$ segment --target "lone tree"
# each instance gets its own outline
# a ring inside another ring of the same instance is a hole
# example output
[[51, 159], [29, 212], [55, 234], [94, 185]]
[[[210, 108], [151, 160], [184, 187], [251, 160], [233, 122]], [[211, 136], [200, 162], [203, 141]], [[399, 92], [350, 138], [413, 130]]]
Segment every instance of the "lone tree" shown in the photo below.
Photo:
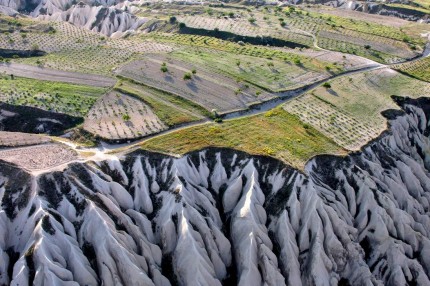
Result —
[[327, 89], [331, 88], [331, 84], [329, 82], [325, 82], [323, 85], [323, 87], [327, 88]]
[[168, 70], [167, 66], [165, 62], [163, 62], [160, 69], [163, 73], [166, 73]]
[[169, 20], [170, 23], [172, 24], [176, 23], [177, 19], [175, 16], [171, 16]]

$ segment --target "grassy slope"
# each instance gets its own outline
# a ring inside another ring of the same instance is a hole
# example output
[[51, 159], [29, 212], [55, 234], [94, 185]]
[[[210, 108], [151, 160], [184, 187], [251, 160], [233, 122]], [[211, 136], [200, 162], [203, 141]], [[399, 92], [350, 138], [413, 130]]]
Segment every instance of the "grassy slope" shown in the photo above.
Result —
[[10, 104], [37, 107], [47, 110], [64, 113], [72, 115], [83, 116], [87, 113], [98, 97], [105, 93], [106, 89], [97, 87], [47, 81], [40, 81], [32, 79], [15, 77], [12, 81], [7, 75], [0, 78], [0, 99]]
[[155, 151], [178, 154], [182, 154], [210, 146], [225, 147], [233, 148], [247, 152], [251, 154], [260, 154], [273, 156], [283, 160], [297, 167], [302, 168], [307, 160], [316, 154], [325, 153], [339, 153], [344, 150], [312, 127], [305, 125], [294, 116], [279, 108], [264, 114], [226, 121], [221, 124], [213, 123], [183, 129], [161, 136], [151, 139], [142, 144], [142, 148]]

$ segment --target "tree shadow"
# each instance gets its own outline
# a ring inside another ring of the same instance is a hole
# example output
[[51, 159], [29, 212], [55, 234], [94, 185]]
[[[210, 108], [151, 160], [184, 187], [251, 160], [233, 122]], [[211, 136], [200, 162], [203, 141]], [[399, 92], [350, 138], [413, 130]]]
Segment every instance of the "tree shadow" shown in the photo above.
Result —
[[192, 91], [196, 93], [197, 91], [198, 93], [198, 88], [193, 80], [191, 80], [186, 83], [186, 84], [188, 88], [192, 90]]
[[338, 97], [339, 96], [337, 92], [332, 89], [327, 89], [327, 92], [332, 95]]
[[171, 75], [165, 75], [164, 78], [165, 81], [172, 83], [174, 83], [175, 80], [174, 79]]

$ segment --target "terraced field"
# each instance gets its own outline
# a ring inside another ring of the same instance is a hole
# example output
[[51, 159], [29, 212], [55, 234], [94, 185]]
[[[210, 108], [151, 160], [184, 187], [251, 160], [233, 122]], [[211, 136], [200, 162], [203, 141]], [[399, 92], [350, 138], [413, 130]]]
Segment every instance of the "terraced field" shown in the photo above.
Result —
[[[64, 22], [50, 22], [34, 21], [27, 24], [25, 31], [21, 26], [9, 32], [5, 33], [0, 33], [0, 48], [20, 50], [32, 50], [39, 49], [50, 53], [44, 57], [32, 58], [14, 59], [15, 62], [25, 63], [40, 66], [69, 71], [105, 74], [110, 74], [112, 69], [136, 55], [143, 53], [154, 52], [167, 52], [173, 50], [169, 45], [152, 42], [135, 42], [124, 39], [115, 39], [107, 38], [98, 34], [72, 25]], [[1, 16], [3, 20], [13, 19], [9, 17]]]
[[91, 109], [85, 119], [84, 125], [84, 129], [89, 132], [96, 135], [101, 138], [110, 140], [127, 139], [135, 139], [165, 130], [167, 127], [154, 113], [148, 105], [137, 99], [121, 93], [117, 91], [113, 91], [108, 93], [98, 100], [96, 104]]
[[201, 106], [191, 101], [189, 101], [179, 96], [167, 93], [125, 80], [126, 81], [121, 81], [116, 85], [115, 90], [140, 99], [150, 106], [153, 111], [161, 120], [165, 124], [170, 127], [173, 127], [195, 121], [201, 120], [212, 117], [213, 114], [205, 109]]
[[249, 8], [246, 12], [242, 9], [229, 9], [228, 15], [220, 8], [215, 8], [204, 14], [185, 15], [177, 18], [188, 27], [199, 29], [222, 31], [228, 32], [238, 35], [281, 39], [310, 47], [314, 45], [314, 36], [318, 41], [318, 46], [325, 49], [360, 55], [384, 63], [399, 62], [417, 55], [416, 50], [424, 45], [424, 41], [416, 31], [417, 26], [401, 26], [392, 25], [388, 22], [377, 23], [351, 17], [325, 13], [322, 9], [318, 11], [305, 9], [272, 7], [265, 6], [257, 9]]
[[119, 68], [117, 72], [120, 76], [131, 79], [157, 89], [165, 91], [182, 97], [186, 99], [197, 103], [209, 110], [215, 109], [222, 112], [238, 109], [246, 109], [248, 105], [270, 99], [274, 96], [260, 91], [254, 87], [240, 82], [235, 81], [230, 78], [214, 73], [210, 73], [199, 65], [191, 65], [185, 62], [179, 61], [164, 57], [148, 57], [142, 60], [137, 60], [129, 63]]
[[309, 93], [285, 104], [283, 109], [298, 116], [302, 122], [313, 126], [340, 145], [350, 150], [356, 150], [368, 141], [377, 137], [386, 127], [386, 120], [380, 113], [387, 109], [399, 109], [392, 99], [391, 95], [414, 97], [428, 96], [430, 89], [430, 84], [402, 75], [390, 69], [381, 69], [375, 71], [349, 76], [344, 76], [330, 82], [330, 87], [321, 86]]
[[[242, 110], [336, 75], [346, 71], [381, 66], [377, 63], [397, 63], [416, 56], [422, 51], [424, 40], [420, 35], [426, 29], [420, 24], [401, 21], [392, 25], [389, 20], [372, 15], [369, 21], [356, 13], [335, 13], [332, 8], [284, 7], [265, 5], [257, 7], [233, 4], [204, 6], [161, 3], [132, 4], [133, 13], [150, 18], [138, 31], [123, 38], [111, 38], [62, 22], [49, 22], [0, 16], [0, 26], [5, 32], [0, 34], [0, 48], [15, 50], [43, 50], [49, 54], [39, 57], [21, 58], [14, 56], [10, 61], [39, 66], [41, 71], [58, 70], [104, 75], [118, 75], [119, 83], [103, 97], [107, 89], [67, 83], [41, 82], [4, 74], [0, 80], [0, 100], [12, 104], [38, 107], [46, 110], [82, 116], [87, 115], [83, 129], [99, 137], [114, 141], [140, 138], [192, 122], [205, 121], [225, 112]], [[394, 94], [415, 97], [425, 95], [429, 90], [427, 84], [386, 69], [381, 69], [366, 73], [340, 77], [272, 111], [247, 118], [257, 127], [252, 127], [244, 118], [177, 131], [175, 137], [163, 136], [166, 140], [179, 140], [179, 147], [169, 147], [157, 139], [150, 140], [147, 147], [152, 150], [182, 153], [209, 145], [235, 147], [252, 153], [276, 156], [300, 166], [312, 154], [328, 150], [357, 149], [364, 143], [376, 137], [385, 127], [386, 121], [379, 113], [387, 108], [397, 108], [389, 97]], [[428, 61], [424, 59], [393, 67], [418, 78], [428, 81]], [[244, 134], [240, 126], [254, 135], [256, 143], [242, 143], [238, 136]], [[303, 150], [302, 139], [312, 147], [307, 151]], [[315, 144], [313, 137], [325, 143], [320, 147]], [[274, 144], [262, 139], [266, 135]], [[280, 133], [280, 137], [274, 138], [272, 134]], [[281, 124], [291, 124], [291, 129]], [[298, 135], [287, 135], [298, 131]]]
[[[237, 55], [225, 52], [216, 52], [204, 50], [203, 51], [187, 49], [172, 53], [171, 57], [192, 64], [197, 67], [202, 66], [219, 74], [223, 74], [228, 75], [234, 79], [245, 82], [252, 85], [260, 87], [260, 91], [254, 89], [249, 91], [250, 93], [259, 92], [260, 94], [259, 98], [264, 99], [262, 90], [267, 90], [273, 92], [280, 92], [295, 89], [321, 80], [327, 78], [333, 74], [329, 71], [331, 65], [327, 65], [327, 69], [317, 67], [318, 62], [322, 63], [325, 62], [314, 57], [312, 60], [307, 57], [309, 62], [314, 61], [316, 66], [311, 67], [311, 63], [307, 66], [301, 63], [299, 64], [293, 62], [276, 60], [245, 55]], [[300, 57], [306, 57], [303, 53]]]
[[409, 63], [401, 64], [394, 66], [393, 68], [403, 73], [424, 81], [430, 82], [430, 57], [425, 57], [427, 58], [420, 59]]
[[140, 36], [136, 38], [145, 41], [150, 40], [173, 44], [181, 46], [186, 50], [190, 48], [187, 47], [210, 49], [211, 50], [228, 52], [237, 55], [243, 55], [272, 60], [278, 60], [297, 65], [299, 65], [309, 70], [319, 72], [324, 72], [328, 69], [335, 74], [343, 71], [342, 67], [337, 66], [333, 63], [322, 60], [317, 60], [288, 50], [280, 49], [275, 49], [271, 47], [238, 43], [219, 39], [213, 37], [168, 33], [155, 33]]

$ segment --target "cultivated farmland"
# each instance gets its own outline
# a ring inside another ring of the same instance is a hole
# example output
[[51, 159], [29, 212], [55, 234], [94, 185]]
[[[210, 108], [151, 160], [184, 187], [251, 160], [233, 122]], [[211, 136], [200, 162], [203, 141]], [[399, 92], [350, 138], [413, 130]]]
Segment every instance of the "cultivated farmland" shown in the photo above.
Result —
[[142, 100], [149, 105], [154, 112], [167, 126], [172, 127], [199, 120], [202, 120], [207, 117], [211, 117], [212, 114], [201, 106], [191, 101], [189, 101], [181, 97], [154, 89], [143, 85], [136, 84], [126, 80], [119, 82], [114, 89]]
[[133, 139], [156, 133], [168, 128], [156, 115], [147, 104], [135, 98], [121, 93], [117, 91], [113, 91], [100, 98], [90, 111], [84, 122], [84, 129], [102, 138], [111, 140], [126, 139]]
[[206, 71], [202, 66], [193, 65], [183, 62], [163, 57], [148, 57], [144, 59], [131, 62], [118, 69], [118, 74], [123, 77], [126, 77], [154, 88], [178, 95], [184, 98], [197, 103], [203, 106], [210, 111], [213, 109], [223, 112], [238, 109], [246, 109], [250, 104], [260, 102], [275, 97], [265, 92], [258, 92], [259, 90], [254, 87], [241, 82], [235, 81], [228, 77]]
[[391, 95], [406, 96], [415, 98], [428, 95], [430, 91], [430, 84], [402, 75], [390, 69], [380, 69], [356, 75], [341, 77], [330, 82], [326, 87], [322, 86], [303, 96], [289, 102], [284, 105], [285, 110], [296, 115], [305, 123], [313, 126], [327, 136], [331, 138], [340, 145], [351, 150], [357, 150], [367, 142], [377, 137], [386, 127], [386, 120], [380, 113], [387, 109], [399, 109], [391, 98]]
[[85, 116], [95, 102], [106, 90], [105, 88], [95, 87], [64, 83], [47, 81], [41, 81], [33, 79], [14, 77], [12, 79], [10, 75], [1, 74], [0, 77], [0, 100], [9, 104], [36, 107], [46, 110], [78, 116]]
[[[286, 8], [282, 9], [278, 7], [270, 8], [266, 6], [264, 8], [243, 10], [239, 9], [230, 9], [228, 14], [221, 8], [211, 9], [205, 14], [197, 14], [185, 15], [179, 18], [186, 26], [195, 29], [202, 29], [210, 31], [217, 31], [228, 32], [236, 35], [257, 37], [270, 42], [270, 38], [280, 39], [290, 42], [290, 46], [301, 45], [311, 47], [315, 45], [325, 49], [360, 55], [384, 63], [393, 63], [417, 56], [417, 50], [423, 46], [424, 42], [416, 32], [417, 26], [401, 26], [391, 25], [387, 22], [380, 23], [368, 22], [354, 18], [343, 17], [339, 15], [321, 13], [314, 10]], [[194, 33], [190, 30], [183, 29], [183, 33]]]
[[14, 61], [24, 63], [40, 66], [69, 71], [105, 74], [110, 74], [112, 69], [124, 62], [141, 53], [154, 52], [168, 52], [173, 49], [165, 44], [148, 41], [144, 42], [139, 41], [135, 42], [124, 39], [110, 39], [93, 32], [80, 28], [64, 22], [58, 22], [48, 23], [40, 21], [34, 21], [25, 31], [18, 28], [6, 33], [0, 33], [0, 48], [19, 50], [42, 50], [50, 54], [42, 57], [32, 58], [14, 59]]
[[415, 61], [403, 64], [400, 64], [393, 67], [395, 69], [401, 72], [421, 80], [425, 81], [430, 82], [430, 57], [426, 57]]
[[[307, 59], [307, 63], [297, 62], [296, 63], [286, 60], [278, 60], [270, 58], [264, 58], [245, 55], [236, 55], [231, 53], [210, 51], [205, 50], [201, 51], [197, 50], [188, 50], [175, 52], [171, 54], [172, 57], [188, 63], [192, 63], [196, 66], [203, 66], [219, 74], [225, 74], [237, 80], [246, 82], [255, 86], [261, 87], [261, 89], [273, 92], [280, 92], [295, 89], [313, 83], [331, 76], [331, 65], [327, 65], [327, 69], [317, 67], [317, 65], [324, 62], [300, 55], [299, 58], [303, 58]], [[252, 90], [251, 93], [256, 91]]]

